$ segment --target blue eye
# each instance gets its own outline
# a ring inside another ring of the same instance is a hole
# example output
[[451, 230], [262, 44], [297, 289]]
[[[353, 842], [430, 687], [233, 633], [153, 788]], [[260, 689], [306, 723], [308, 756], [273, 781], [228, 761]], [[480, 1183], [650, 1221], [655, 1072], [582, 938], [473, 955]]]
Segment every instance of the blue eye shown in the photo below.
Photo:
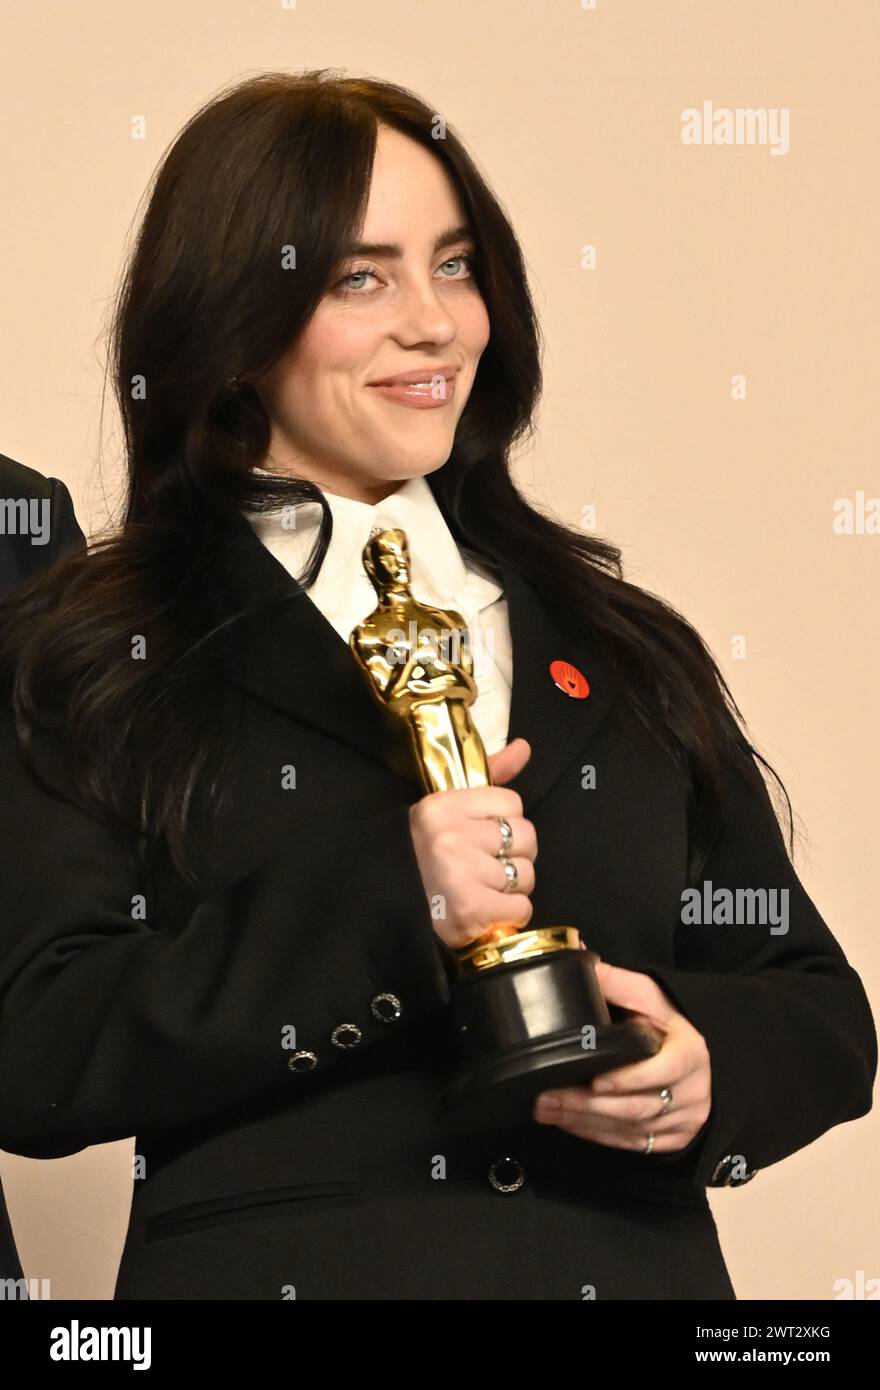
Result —
[[[351, 286], [349, 281], [364, 277], [376, 277], [380, 273], [364, 266], [348, 272], [334, 283], [334, 290], [342, 296], [358, 296], [366, 293], [366, 288], [362, 286]], [[462, 253], [454, 257], [449, 258], [441, 265], [440, 269], [460, 263], [466, 266], [469, 273], [472, 269], [475, 258], [475, 253]], [[464, 279], [470, 276], [445, 276], [441, 278], [451, 279]]]
[[[337, 283], [338, 288], [346, 286], [349, 280], [359, 277], [373, 275], [374, 273], [368, 270], [351, 271], [345, 276], [340, 279]], [[358, 292], [356, 288], [354, 292]]]
[[457, 262], [464, 263], [471, 270], [474, 259], [474, 255], [470, 253], [463, 253], [450, 259], [443, 263], [444, 267]]

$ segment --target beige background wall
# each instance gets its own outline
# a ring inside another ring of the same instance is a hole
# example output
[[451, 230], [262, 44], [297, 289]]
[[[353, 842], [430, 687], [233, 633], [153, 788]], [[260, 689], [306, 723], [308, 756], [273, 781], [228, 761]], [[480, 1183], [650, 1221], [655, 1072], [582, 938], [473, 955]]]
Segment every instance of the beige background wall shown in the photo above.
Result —
[[[571, 520], [595, 505], [598, 529], [623, 545], [630, 577], [676, 603], [712, 644], [759, 745], [785, 777], [810, 841], [797, 868], [877, 1004], [878, 989], [878, 582], [880, 535], [833, 533], [834, 500], [880, 494], [877, 460], [878, 305], [877, 93], [880, 11], [874, 0], [597, 0], [445, 0], [443, 5], [405, 1], [162, 0], [121, 6], [108, 0], [2, 0], [2, 275], [4, 331], [0, 335], [0, 450], [69, 484], [84, 528], [112, 518], [118, 487], [118, 437], [108, 396], [102, 472], [97, 471], [104, 329], [128, 228], [152, 169], [183, 120], [220, 85], [262, 69], [331, 66], [397, 80], [421, 92], [460, 131], [503, 200], [521, 236], [546, 337], [546, 391], [537, 444], [518, 464], [522, 484]], [[880, 1113], [834, 1131], [741, 1189], [711, 1197], [738, 1296], [831, 1299], [835, 1280], [880, 1277], [880, 1208], [874, 1183]], [[8, 1156], [1, 1165], [27, 1274], [52, 1280], [52, 1297], [110, 1297], [127, 1215], [130, 1143], [118, 1143], [45, 1164]], [[717, 107], [789, 110], [788, 152], [760, 145], [684, 146], [681, 114], [708, 101]], [[133, 117], [146, 116], [146, 141], [131, 139]], [[582, 247], [596, 246], [596, 269], [583, 268]], [[745, 658], [734, 656], [736, 636], [746, 637]]]

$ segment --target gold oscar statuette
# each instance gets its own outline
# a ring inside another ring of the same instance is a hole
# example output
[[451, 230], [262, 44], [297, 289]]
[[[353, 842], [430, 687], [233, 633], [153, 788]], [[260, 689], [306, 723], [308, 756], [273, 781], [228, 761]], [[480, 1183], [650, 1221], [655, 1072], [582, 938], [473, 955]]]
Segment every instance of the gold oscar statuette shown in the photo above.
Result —
[[[595, 974], [593, 953], [582, 948], [580, 931], [574, 925], [517, 926], [499, 920], [467, 947], [443, 951], [450, 977], [450, 1009], [459, 1051], [458, 1068], [438, 1094], [439, 1111], [481, 1124], [526, 1120], [539, 1091], [583, 1082], [598, 1073], [653, 1054], [659, 1039], [630, 1018], [613, 1023]], [[410, 556], [403, 529], [375, 527], [363, 552], [363, 565], [377, 593], [377, 608], [350, 634], [349, 645], [370, 690], [382, 706], [388, 765], [429, 792], [491, 785], [486, 749], [469, 711], [478, 694], [468, 633], [462, 614], [425, 605], [412, 596]]]

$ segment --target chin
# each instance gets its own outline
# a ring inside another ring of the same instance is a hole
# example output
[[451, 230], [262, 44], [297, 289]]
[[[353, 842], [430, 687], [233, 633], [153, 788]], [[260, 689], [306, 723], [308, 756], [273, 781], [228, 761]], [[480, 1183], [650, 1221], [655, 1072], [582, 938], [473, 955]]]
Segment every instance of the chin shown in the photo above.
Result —
[[436, 471], [444, 465], [448, 459], [451, 452], [452, 445], [450, 444], [448, 449], [421, 459], [415, 459], [411, 456], [401, 460], [399, 477], [406, 478], [420, 476], [426, 476]]
[[381, 481], [402, 482], [420, 476], [426, 476], [438, 470], [447, 462], [454, 444], [454, 431], [448, 438], [416, 441], [410, 446], [397, 440], [392, 441], [386, 436], [371, 439], [369, 445], [370, 453], [365, 455], [363, 443], [359, 450], [364, 475]]

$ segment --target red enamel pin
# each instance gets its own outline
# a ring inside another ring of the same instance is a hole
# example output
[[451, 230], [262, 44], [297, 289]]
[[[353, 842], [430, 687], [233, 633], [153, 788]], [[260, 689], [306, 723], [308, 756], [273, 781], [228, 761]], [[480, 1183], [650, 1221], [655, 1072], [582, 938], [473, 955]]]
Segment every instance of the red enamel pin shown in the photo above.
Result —
[[567, 695], [576, 699], [586, 698], [590, 693], [590, 686], [583, 673], [570, 663], [560, 659], [550, 662], [549, 671], [554, 684]]

